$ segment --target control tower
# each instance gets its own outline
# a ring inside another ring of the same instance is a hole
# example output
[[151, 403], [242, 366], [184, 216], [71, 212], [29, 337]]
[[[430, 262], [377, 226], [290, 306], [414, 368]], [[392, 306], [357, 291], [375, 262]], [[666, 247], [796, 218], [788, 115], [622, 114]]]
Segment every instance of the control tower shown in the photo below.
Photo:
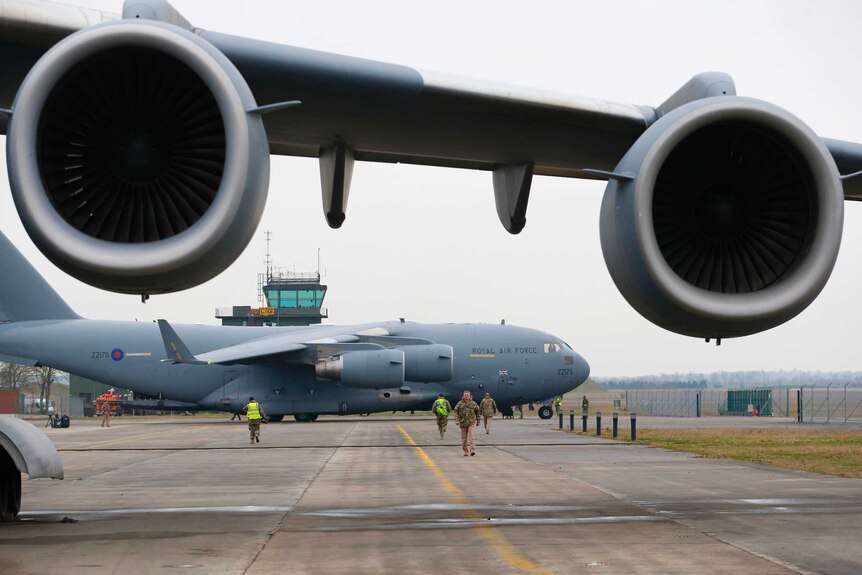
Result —
[[267, 230], [266, 235], [267, 242], [266, 273], [258, 275], [258, 299], [261, 305], [257, 308], [250, 306], [237, 306], [216, 309], [216, 318], [220, 319], [225, 326], [302, 326], [321, 323], [322, 319], [328, 318], [328, 310], [322, 306], [328, 287], [321, 283], [320, 272], [300, 273], [286, 271], [271, 266], [269, 247], [271, 232]]

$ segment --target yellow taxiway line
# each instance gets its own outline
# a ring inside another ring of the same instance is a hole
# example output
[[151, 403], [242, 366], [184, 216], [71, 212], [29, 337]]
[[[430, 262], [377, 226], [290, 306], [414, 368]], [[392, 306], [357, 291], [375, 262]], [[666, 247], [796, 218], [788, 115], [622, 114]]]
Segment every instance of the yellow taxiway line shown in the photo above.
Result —
[[[492, 526], [480, 524], [485, 518], [474, 509], [467, 509], [466, 513], [468, 517], [480, 523], [477, 527], [479, 534], [489, 542], [497, 554], [511, 567], [530, 573], [551, 573], [551, 572], [520, 551], [506, 539], [504, 535]], [[437, 466], [424, 449], [418, 446], [411, 436], [400, 424], [396, 426], [408, 443], [412, 446], [423, 461], [432, 471], [444, 489], [449, 495], [453, 502], [466, 505], [470, 503], [469, 497], [449, 479], [447, 475]]]

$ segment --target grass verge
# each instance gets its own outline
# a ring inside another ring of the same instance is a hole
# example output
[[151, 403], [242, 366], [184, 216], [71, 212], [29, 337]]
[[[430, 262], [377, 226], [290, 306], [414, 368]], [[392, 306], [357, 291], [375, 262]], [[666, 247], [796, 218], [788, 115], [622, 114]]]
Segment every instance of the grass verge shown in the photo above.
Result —
[[[684, 428], [680, 429], [638, 429], [637, 443], [679, 451], [695, 453], [707, 458], [739, 460], [803, 471], [853, 478], [862, 478], [862, 430], [846, 429], [715, 429]], [[625, 441], [629, 437], [620, 437]]]

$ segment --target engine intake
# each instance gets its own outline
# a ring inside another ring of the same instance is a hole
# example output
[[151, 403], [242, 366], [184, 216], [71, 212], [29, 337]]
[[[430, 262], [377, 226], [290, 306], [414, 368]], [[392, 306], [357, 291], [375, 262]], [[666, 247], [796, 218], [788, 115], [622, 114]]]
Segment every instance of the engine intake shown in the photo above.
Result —
[[176, 291], [202, 283], [224, 270], [244, 249], [256, 228], [265, 203], [269, 173], [268, 143], [260, 116], [245, 111], [257, 107], [250, 90], [232, 63], [211, 44], [180, 28], [157, 21], [113, 22], [83, 30], [58, 43], [32, 68], [16, 96], [7, 141], [11, 190], [24, 225], [36, 245], [55, 265], [86, 283], [111, 291], [148, 294]]
[[843, 191], [834, 161], [820, 138], [794, 116], [766, 102], [736, 97], [716, 97], [695, 101], [668, 113], [645, 132], [615, 168], [619, 178], [610, 181], [603, 200], [601, 216], [601, 242], [608, 269], [622, 294], [637, 311], [655, 324], [678, 333], [700, 337], [736, 337], [770, 329], [796, 316], [815, 299], [826, 283], [837, 258], [843, 223]]

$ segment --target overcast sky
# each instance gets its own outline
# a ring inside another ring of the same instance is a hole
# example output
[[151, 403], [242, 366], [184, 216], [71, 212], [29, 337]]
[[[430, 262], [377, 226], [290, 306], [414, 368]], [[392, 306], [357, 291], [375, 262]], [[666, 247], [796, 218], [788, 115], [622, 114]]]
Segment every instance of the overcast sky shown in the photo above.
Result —
[[[98, 319], [155, 320], [215, 324], [215, 307], [257, 304], [257, 273], [264, 271], [264, 230], [273, 230], [272, 252], [275, 265], [301, 271], [315, 271], [320, 247], [331, 324], [403, 318], [425, 322], [506, 322], [543, 330], [564, 338], [590, 362], [594, 376], [765, 369], [858, 370], [862, 312], [857, 295], [862, 285], [862, 205], [847, 203], [842, 250], [831, 280], [816, 302], [790, 322], [763, 334], [724, 341], [720, 347], [664, 331], [639, 316], [616, 291], [601, 255], [598, 225], [604, 183], [536, 176], [533, 181], [526, 227], [518, 237], [506, 233], [496, 217], [490, 173], [399, 165], [356, 164], [346, 222], [340, 230], [329, 230], [322, 214], [317, 160], [273, 157], [268, 204], [255, 238], [230, 269], [204, 285], [177, 294], [155, 296], [145, 305], [138, 298], [100, 291], [66, 276], [41, 255], [24, 232], [9, 193], [4, 155], [0, 199], [0, 227], [80, 315]], [[192, 0], [172, 2], [196, 27], [471, 77], [627, 103], [656, 106], [697, 72], [716, 70], [732, 74], [739, 94], [770, 101], [797, 115], [822, 136], [862, 142], [862, 89], [858, 75], [862, 53], [862, 3], [848, 2], [532, 1], [348, 2], [331, 4], [303, 0], [217, 3]], [[120, 13], [120, 2], [88, 1], [77, 4]]]

